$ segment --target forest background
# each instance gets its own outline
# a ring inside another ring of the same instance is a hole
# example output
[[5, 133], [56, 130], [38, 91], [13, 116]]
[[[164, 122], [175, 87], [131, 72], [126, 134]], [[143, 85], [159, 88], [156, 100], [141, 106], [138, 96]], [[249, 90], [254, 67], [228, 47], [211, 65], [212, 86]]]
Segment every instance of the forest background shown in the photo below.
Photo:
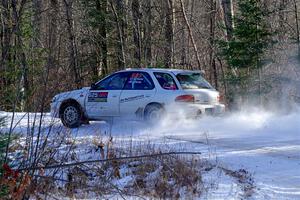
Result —
[[268, 104], [272, 100], [273, 105], [275, 99], [282, 104], [282, 99], [287, 100], [299, 101], [299, 72], [298, 62], [299, 52], [299, 37], [298, 0], [111, 0], [2, 0], [0, 7], [0, 110], [17, 111], [43, 112], [48, 110], [51, 99], [57, 93], [87, 86], [113, 72], [127, 68], [141, 68], [150, 67], [204, 70], [206, 77], [213, 86], [222, 93], [224, 102], [231, 108], [235, 108], [239, 102], [258, 102], [262, 105]]

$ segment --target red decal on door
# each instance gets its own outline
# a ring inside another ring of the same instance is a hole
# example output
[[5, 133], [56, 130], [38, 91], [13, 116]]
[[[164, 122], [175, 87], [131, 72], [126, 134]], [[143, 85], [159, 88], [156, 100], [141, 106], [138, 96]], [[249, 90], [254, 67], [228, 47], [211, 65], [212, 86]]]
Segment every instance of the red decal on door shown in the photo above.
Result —
[[105, 98], [109, 97], [108, 96], [108, 92], [99, 92], [98, 95], [98, 97]]

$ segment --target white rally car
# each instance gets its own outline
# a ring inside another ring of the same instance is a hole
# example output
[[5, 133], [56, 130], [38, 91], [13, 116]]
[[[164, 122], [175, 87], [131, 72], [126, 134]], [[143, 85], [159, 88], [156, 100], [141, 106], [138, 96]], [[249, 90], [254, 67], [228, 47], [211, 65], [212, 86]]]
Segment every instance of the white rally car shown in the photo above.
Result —
[[129, 119], [141, 119], [153, 122], [158, 121], [165, 113], [172, 116], [185, 115], [188, 117], [195, 117], [204, 114], [216, 115], [224, 112], [225, 106], [220, 103], [220, 99], [219, 92], [214, 89], [203, 77], [201, 71], [195, 71], [172, 69], [157, 69], [149, 68], [147, 69], [129, 69], [117, 72], [88, 87], [77, 90], [61, 93], [57, 95], [52, 99], [51, 106], [51, 113], [53, 117], [61, 118], [63, 124], [68, 127], [72, 128], [80, 126], [82, 123], [93, 120], [108, 120], [117, 117], [125, 117]]

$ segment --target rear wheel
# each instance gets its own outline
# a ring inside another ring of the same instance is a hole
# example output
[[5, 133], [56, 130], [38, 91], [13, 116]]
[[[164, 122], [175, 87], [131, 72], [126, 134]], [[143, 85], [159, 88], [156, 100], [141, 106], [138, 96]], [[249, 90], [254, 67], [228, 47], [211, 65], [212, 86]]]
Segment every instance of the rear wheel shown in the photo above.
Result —
[[74, 103], [67, 103], [67, 104], [63, 106], [61, 114], [61, 120], [64, 125], [65, 126], [69, 128], [74, 128], [79, 127], [81, 123], [81, 119], [82, 115], [81, 111], [78, 105]]
[[164, 110], [162, 106], [158, 104], [154, 104], [146, 106], [144, 114], [144, 117], [145, 121], [152, 123], [154, 123], [158, 122], [162, 119], [164, 112]]

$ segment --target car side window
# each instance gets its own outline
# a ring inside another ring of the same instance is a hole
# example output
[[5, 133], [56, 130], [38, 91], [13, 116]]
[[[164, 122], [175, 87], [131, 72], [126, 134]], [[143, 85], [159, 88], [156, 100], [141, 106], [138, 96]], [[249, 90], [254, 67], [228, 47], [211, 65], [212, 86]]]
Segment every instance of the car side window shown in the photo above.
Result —
[[151, 90], [154, 88], [154, 84], [149, 74], [145, 72], [132, 72], [129, 76], [129, 77], [124, 87], [124, 90]]
[[168, 90], [177, 90], [178, 88], [173, 78], [170, 74], [166, 73], [156, 72], [154, 72], [154, 75], [162, 88]]
[[100, 82], [96, 85], [95, 90], [122, 90], [126, 81], [128, 78], [129, 73], [123, 72], [115, 74], [114, 74], [108, 77]]

